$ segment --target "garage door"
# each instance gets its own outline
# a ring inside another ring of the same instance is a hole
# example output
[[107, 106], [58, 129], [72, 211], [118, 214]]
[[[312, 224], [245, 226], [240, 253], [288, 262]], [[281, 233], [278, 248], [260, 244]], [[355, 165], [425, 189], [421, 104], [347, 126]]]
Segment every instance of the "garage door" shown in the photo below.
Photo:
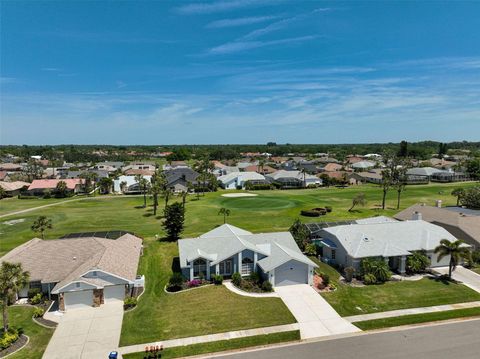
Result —
[[118, 301], [118, 300], [122, 301], [124, 300], [125, 292], [125, 286], [123, 285], [116, 285], [112, 286], [104, 287], [104, 300], [107, 304], [107, 302]]
[[308, 283], [308, 265], [297, 261], [291, 260], [275, 269], [275, 286], [279, 286], [297, 284], [303, 284]]
[[82, 291], [70, 292], [66, 292], [64, 296], [65, 309], [67, 310], [75, 308], [85, 308], [86, 306], [91, 307], [93, 304], [93, 290], [84, 290]]

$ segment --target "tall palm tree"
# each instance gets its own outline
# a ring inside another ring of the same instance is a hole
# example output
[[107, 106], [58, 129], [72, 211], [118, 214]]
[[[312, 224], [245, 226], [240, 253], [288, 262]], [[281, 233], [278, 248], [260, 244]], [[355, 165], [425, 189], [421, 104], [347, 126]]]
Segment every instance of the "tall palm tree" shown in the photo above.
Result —
[[352, 200], [352, 205], [350, 209], [347, 211], [351, 212], [355, 206], [359, 205], [361, 206], [365, 206], [367, 201], [366, 202], [365, 194], [363, 193], [358, 193]]
[[11, 293], [17, 293], [26, 286], [28, 285], [29, 281], [29, 272], [23, 271], [22, 267], [20, 263], [16, 263], [2, 262], [0, 269], [0, 294], [2, 306], [3, 318], [3, 329], [6, 334], [9, 328], [8, 311], [7, 313], [8, 301]]
[[218, 215], [221, 215], [222, 214], [224, 218], [224, 225], [226, 222], [226, 216], [227, 218], [230, 214], [231, 213], [229, 209], [223, 207], [219, 210]]
[[450, 255], [449, 268], [449, 272], [448, 277], [451, 279], [452, 272], [454, 271], [459, 262], [463, 259], [470, 259], [471, 253], [468, 247], [461, 245], [464, 243], [463, 240], [456, 240], [452, 242], [446, 239], [442, 239], [439, 245], [435, 248], [434, 253], [438, 254], [437, 261], [439, 261], [446, 256]]
[[165, 208], [163, 209], [166, 209], [168, 205], [168, 203], [170, 199], [171, 193], [172, 195], [172, 190], [170, 188], [166, 188], [162, 191], [162, 195], [164, 199], [165, 203]]
[[306, 185], [306, 176], [307, 172], [305, 168], [302, 168], [301, 171], [300, 171], [303, 176], [303, 186], [304, 188], [308, 187]]
[[146, 208], [146, 194], [148, 185], [148, 181], [140, 174], [138, 174], [134, 176], [135, 180], [138, 184], [141, 192], [143, 193], [144, 201], [143, 207]]
[[45, 239], [44, 232], [48, 229], [52, 229], [52, 223], [51, 219], [50, 219], [45, 216], [39, 216], [34, 222], [31, 227], [32, 231], [41, 233], [41, 239]]

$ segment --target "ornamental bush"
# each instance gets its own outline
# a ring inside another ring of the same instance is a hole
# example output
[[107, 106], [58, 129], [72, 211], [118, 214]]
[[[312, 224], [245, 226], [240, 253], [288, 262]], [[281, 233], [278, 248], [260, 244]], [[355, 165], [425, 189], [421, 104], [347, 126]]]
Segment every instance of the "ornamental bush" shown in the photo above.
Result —
[[42, 317], [44, 314], [44, 309], [39, 307], [35, 307], [33, 313], [33, 317], [35, 318]]
[[329, 213], [332, 212], [332, 207], [330, 206], [325, 206], [326, 213], [327, 212]]
[[312, 217], [318, 217], [320, 216], [320, 212], [319, 211], [311, 210], [301, 210], [301, 213], [299, 213], [303, 216]]
[[221, 285], [223, 283], [223, 279], [224, 279], [222, 275], [214, 275], [213, 277], [213, 281], [215, 285]]
[[41, 293], [41, 292], [40, 288], [30, 288], [28, 291], [28, 298], [31, 299], [36, 295], [40, 293]]
[[124, 299], [124, 309], [127, 309], [135, 307], [137, 304], [137, 299], [138, 298], [129, 296]]
[[314, 243], [310, 243], [305, 246], [305, 254], [311, 256], [315, 256], [317, 252], [317, 247]]
[[369, 273], [365, 275], [363, 281], [365, 285], [370, 285], [375, 284], [377, 283], [377, 279], [374, 274]]
[[177, 289], [179, 289], [182, 285], [184, 281], [184, 279], [181, 273], [177, 272], [176, 272], [174, 273], [173, 273], [169, 280], [169, 287]]
[[269, 281], [265, 281], [263, 282], [261, 287], [262, 291], [267, 292], [271, 292], [273, 289], [272, 285]]
[[355, 268], [349, 266], [344, 269], [345, 275], [345, 281], [349, 283], [353, 280], [353, 276], [355, 272]]
[[31, 303], [31, 304], [35, 305], [41, 303], [43, 301], [43, 297], [42, 293], [38, 293], [32, 297], [30, 301]]
[[320, 277], [322, 278], [322, 282], [325, 287], [329, 285], [330, 281], [330, 278], [328, 274], [322, 272], [321, 274], [320, 272]]
[[202, 283], [203, 282], [199, 279], [194, 279], [192, 280], [187, 282], [187, 286], [188, 288], [192, 288], [200, 286]]
[[232, 275], [232, 281], [235, 286], [240, 287], [242, 279], [241, 275], [239, 275], [241, 274], [237, 272]]
[[5, 349], [7, 348], [15, 342], [19, 338], [19, 334], [17, 330], [11, 328], [6, 332], [4, 332], [0, 338], [0, 349]]
[[259, 274], [256, 272], [252, 272], [249, 276], [249, 280], [253, 282], [254, 283], [259, 283], [261, 279]]

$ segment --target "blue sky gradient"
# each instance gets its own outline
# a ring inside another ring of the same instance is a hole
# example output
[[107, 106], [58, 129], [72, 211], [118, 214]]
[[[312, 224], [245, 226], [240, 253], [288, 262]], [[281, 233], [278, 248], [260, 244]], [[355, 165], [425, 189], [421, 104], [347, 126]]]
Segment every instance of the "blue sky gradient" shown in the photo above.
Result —
[[480, 2], [324, 2], [231, 0], [208, 2], [131, 2], [125, 1], [83, 2], [1, 1], [0, 140], [1, 144], [109, 144], [260, 143], [350, 143], [431, 140], [480, 140]]

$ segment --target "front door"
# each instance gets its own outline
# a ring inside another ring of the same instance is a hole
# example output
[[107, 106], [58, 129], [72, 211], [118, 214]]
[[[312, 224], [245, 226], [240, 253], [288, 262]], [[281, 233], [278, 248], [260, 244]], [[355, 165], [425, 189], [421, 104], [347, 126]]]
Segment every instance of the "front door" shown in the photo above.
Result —
[[232, 274], [232, 260], [226, 260], [222, 262], [220, 262], [219, 267], [219, 271], [221, 275], [226, 275], [228, 276]]

